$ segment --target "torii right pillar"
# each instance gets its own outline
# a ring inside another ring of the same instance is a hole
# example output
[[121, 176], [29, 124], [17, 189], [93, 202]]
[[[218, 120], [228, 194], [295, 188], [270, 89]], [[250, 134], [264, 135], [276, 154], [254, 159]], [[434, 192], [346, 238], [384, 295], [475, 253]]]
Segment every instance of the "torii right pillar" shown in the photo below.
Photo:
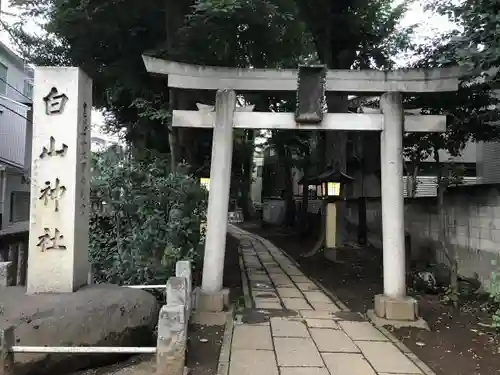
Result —
[[403, 165], [403, 140], [404, 118], [402, 99], [402, 94], [398, 92], [390, 92], [382, 95], [380, 105], [384, 120], [384, 128], [381, 134], [381, 177], [383, 253], [383, 270], [384, 294], [375, 296], [375, 314], [380, 318], [395, 321], [414, 321], [418, 319], [417, 301], [406, 296], [405, 243], [404, 206]]

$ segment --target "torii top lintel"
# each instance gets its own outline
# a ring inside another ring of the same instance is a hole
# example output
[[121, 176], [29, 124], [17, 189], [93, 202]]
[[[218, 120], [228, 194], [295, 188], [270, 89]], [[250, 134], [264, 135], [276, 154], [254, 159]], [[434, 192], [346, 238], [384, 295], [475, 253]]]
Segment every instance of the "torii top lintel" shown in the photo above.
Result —
[[[238, 91], [296, 91], [298, 70], [256, 69], [247, 69], [203, 66], [180, 63], [142, 55], [147, 72], [158, 75], [168, 76], [168, 86], [172, 88], [207, 90], [231, 89]], [[351, 93], [380, 93], [392, 91], [397, 91], [406, 93], [444, 92], [458, 91], [460, 68], [456, 67], [420, 69], [408, 69], [391, 71], [387, 72], [374, 70], [328, 70], [326, 90]]]

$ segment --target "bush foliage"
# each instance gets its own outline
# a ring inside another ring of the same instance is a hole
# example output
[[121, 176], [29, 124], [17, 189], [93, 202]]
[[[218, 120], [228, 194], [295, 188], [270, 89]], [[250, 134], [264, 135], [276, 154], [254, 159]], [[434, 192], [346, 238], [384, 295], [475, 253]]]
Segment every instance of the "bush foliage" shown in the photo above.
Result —
[[105, 151], [95, 154], [93, 162], [93, 173], [91, 185], [90, 250], [94, 281], [125, 285], [136, 284], [164, 284], [173, 273], [177, 260], [189, 259], [199, 264], [203, 255], [204, 233], [200, 232], [200, 224], [206, 219], [207, 193], [193, 177], [179, 173], [174, 174], [169, 172], [169, 161], [158, 155], [150, 155], [139, 160], [118, 147], [113, 147]]

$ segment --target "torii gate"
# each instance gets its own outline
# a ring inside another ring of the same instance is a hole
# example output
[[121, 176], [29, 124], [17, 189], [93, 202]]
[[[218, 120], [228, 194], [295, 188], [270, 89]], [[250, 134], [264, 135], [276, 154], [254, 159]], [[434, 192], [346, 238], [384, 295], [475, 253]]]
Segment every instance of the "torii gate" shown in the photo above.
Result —
[[458, 90], [459, 68], [402, 70], [389, 72], [370, 70], [329, 70], [326, 79], [326, 91], [352, 92], [359, 94], [381, 94], [380, 107], [381, 113], [369, 114], [326, 113], [321, 123], [309, 125], [297, 124], [294, 113], [236, 112], [236, 91], [297, 91], [297, 70], [244, 69], [199, 66], [168, 61], [143, 55], [146, 70], [152, 74], [168, 76], [168, 87], [181, 89], [217, 90], [215, 112], [173, 110], [173, 127], [214, 128], [210, 177], [210, 188], [207, 221], [207, 230], [202, 285], [202, 294], [210, 299], [222, 301], [222, 289], [233, 142], [233, 128], [260, 129], [281, 129], [375, 131], [381, 131], [381, 181], [382, 203], [384, 295], [375, 296], [375, 312], [379, 317], [391, 320], [415, 320], [417, 316], [416, 301], [406, 296], [405, 264], [403, 163], [402, 151], [403, 132], [444, 132], [446, 128], [446, 116], [418, 115], [403, 116], [402, 93], [446, 92]]

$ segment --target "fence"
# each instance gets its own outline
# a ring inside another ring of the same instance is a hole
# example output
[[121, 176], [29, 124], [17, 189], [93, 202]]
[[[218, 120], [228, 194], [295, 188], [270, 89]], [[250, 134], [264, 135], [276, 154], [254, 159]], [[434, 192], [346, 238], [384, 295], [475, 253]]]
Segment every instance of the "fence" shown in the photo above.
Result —
[[156, 354], [156, 375], [182, 375], [186, 372], [184, 367], [187, 337], [187, 326], [192, 310], [194, 298], [192, 287], [191, 265], [190, 261], [179, 261], [176, 265], [176, 276], [169, 278], [166, 285], [159, 285], [143, 286], [139, 285], [127, 287], [139, 289], [157, 289], [166, 288], [166, 303], [161, 309], [159, 314], [157, 343], [156, 347], [65, 347], [33, 346], [21, 346], [15, 345], [15, 332], [14, 327], [10, 327], [0, 332], [0, 375], [16, 375], [15, 353], [27, 353], [94, 354]]

